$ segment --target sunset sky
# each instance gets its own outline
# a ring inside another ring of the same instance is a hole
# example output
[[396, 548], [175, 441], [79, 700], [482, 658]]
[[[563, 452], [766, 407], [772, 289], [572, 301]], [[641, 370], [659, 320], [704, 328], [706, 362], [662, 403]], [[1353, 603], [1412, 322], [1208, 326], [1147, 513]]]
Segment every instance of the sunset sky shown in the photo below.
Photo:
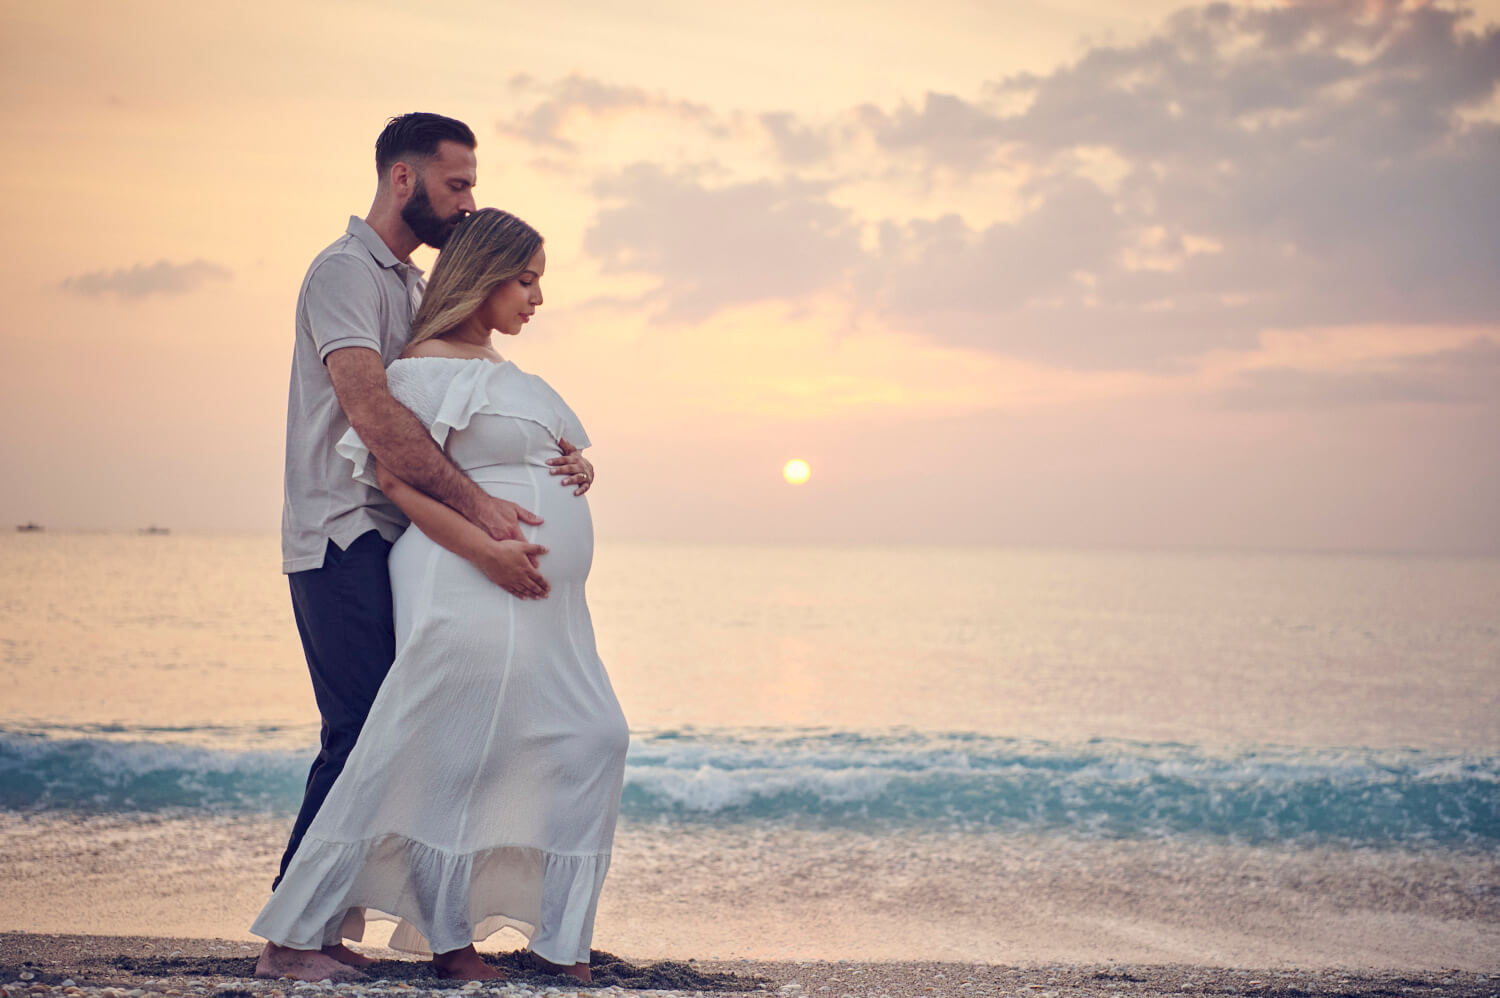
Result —
[[[0, 386], [0, 522], [39, 521], [51, 527], [276, 530], [280, 517], [282, 452], [293, 305], [306, 264], [371, 202], [374, 139], [389, 115], [424, 109], [465, 119], [479, 135], [477, 201], [517, 212], [547, 236], [546, 305], [505, 355], [549, 380], [573, 405], [593, 438], [598, 480], [591, 498], [601, 538], [1245, 547], [1500, 553], [1500, 0], [1471, 6], [1354, 2], [1187, 6], [1155, 0], [1028, 2], [584, 2], [548, 7], [500, 2], [0, 3], [0, 175], [8, 192]], [[781, 470], [791, 457], [808, 461], [812, 480], [789, 486]]]

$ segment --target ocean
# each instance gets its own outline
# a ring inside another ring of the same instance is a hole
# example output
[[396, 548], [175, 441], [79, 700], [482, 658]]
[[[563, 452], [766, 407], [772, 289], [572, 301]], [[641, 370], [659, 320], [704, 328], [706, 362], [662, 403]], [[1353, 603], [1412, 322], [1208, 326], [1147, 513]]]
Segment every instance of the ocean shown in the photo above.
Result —
[[[1120, 960], [1266, 965], [1496, 967], [1500, 946], [1500, 559], [1321, 554], [653, 544], [600, 541], [588, 592], [600, 649], [633, 729], [615, 860], [599, 916], [595, 945], [636, 956], [811, 959]], [[212, 935], [239, 940], [263, 899], [316, 743], [317, 719], [272, 536], [31, 533], [0, 539], [0, 930]]]

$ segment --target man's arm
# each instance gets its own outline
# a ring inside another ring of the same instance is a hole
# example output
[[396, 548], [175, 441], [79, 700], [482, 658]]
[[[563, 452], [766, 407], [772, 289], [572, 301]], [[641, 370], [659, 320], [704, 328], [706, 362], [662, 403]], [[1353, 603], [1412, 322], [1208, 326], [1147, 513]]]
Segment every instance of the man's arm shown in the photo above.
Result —
[[454, 510], [402, 480], [377, 459], [376, 475], [380, 488], [426, 536], [441, 546], [474, 564], [492, 582], [521, 599], [546, 598], [551, 588], [537, 569], [536, 559], [548, 550], [543, 546], [519, 540], [496, 540]]
[[418, 418], [390, 394], [381, 357], [376, 351], [363, 347], [347, 347], [331, 351], [324, 360], [339, 402], [353, 428], [381, 465], [388, 467], [397, 477], [447, 505], [496, 540], [523, 539], [516, 523], [540, 524], [542, 519], [514, 504], [487, 494], [452, 464], [438, 448]]

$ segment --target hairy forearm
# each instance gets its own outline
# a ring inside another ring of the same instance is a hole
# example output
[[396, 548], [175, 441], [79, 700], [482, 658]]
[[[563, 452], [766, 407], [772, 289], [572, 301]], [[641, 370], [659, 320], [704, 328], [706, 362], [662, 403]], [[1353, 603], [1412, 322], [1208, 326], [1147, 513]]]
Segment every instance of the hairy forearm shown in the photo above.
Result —
[[[465, 517], [476, 520], [478, 505], [484, 494], [470, 478], [455, 467], [437, 446], [422, 423], [411, 411], [387, 394], [383, 399], [375, 399], [352, 421], [361, 438], [379, 463], [393, 473], [408, 488], [413, 487]], [[418, 519], [408, 513], [414, 523]]]
[[399, 478], [453, 509], [496, 540], [523, 540], [517, 521], [540, 525], [541, 519], [513, 504], [488, 495], [460, 471], [439, 450], [418, 418], [391, 395], [378, 352], [361, 347], [333, 350], [325, 361], [339, 401], [351, 424], [380, 465], [394, 472]]
[[406, 481], [393, 467], [377, 463], [377, 478], [381, 490], [428, 538], [458, 556], [472, 561], [476, 559], [481, 546], [490, 540], [489, 535], [452, 508]]

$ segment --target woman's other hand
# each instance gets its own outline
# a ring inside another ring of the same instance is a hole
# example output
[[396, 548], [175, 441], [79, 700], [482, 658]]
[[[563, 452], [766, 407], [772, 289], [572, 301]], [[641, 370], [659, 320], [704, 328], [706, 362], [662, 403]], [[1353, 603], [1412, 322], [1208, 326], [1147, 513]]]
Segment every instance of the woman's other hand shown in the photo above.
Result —
[[507, 540], [503, 541], [490, 541], [469, 558], [490, 581], [520, 599], [545, 599], [550, 591], [550, 585], [538, 571], [537, 558], [547, 553], [547, 548], [541, 545], [522, 541]]
[[559, 443], [563, 455], [548, 460], [547, 464], [551, 467], [550, 474], [554, 476], [565, 476], [560, 483], [565, 486], [576, 486], [574, 496], [582, 495], [588, 491], [594, 479], [594, 468], [578, 448], [564, 438]]

